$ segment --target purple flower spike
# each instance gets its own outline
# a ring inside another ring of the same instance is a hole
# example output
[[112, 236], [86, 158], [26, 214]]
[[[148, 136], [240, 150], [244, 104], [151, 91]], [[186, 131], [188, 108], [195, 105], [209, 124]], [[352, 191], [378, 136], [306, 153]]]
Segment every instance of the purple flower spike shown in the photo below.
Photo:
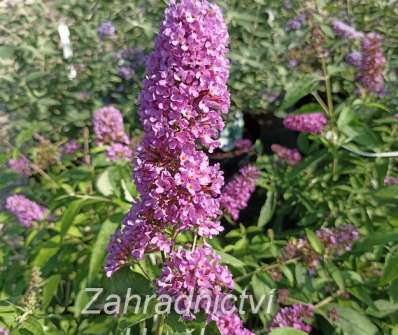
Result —
[[48, 215], [48, 210], [34, 202], [22, 195], [15, 195], [9, 196], [6, 200], [5, 207], [8, 211], [16, 216], [19, 222], [23, 225], [28, 228], [32, 226], [33, 222], [38, 221], [43, 221]]
[[108, 38], [112, 38], [115, 37], [116, 33], [116, 29], [112, 22], [110, 21], [106, 21], [102, 23], [101, 24], [97, 30], [99, 37], [102, 40], [104, 40]]
[[278, 328], [291, 327], [302, 331], [308, 333], [310, 333], [312, 329], [311, 325], [309, 324], [313, 318], [314, 314], [314, 309], [312, 305], [295, 304], [288, 307], [283, 308], [277, 313], [272, 322], [270, 328], [270, 330]]
[[380, 35], [375, 33], [370, 33], [365, 36], [362, 42], [362, 57], [361, 62], [359, 68], [359, 74], [358, 79], [361, 84], [368, 92], [372, 92], [376, 94], [381, 96], [385, 95], [384, 74], [383, 74], [386, 62], [381, 43], [382, 43], [382, 39]]
[[16, 159], [12, 159], [8, 161], [8, 167], [15, 172], [21, 175], [21, 176], [25, 176], [27, 177], [31, 176], [33, 172], [28, 159], [22, 156], [22, 157]]
[[362, 32], [358, 32], [356, 29], [351, 26], [343, 22], [338, 20], [334, 20], [332, 24], [332, 28], [336, 35], [339, 37], [350, 39], [360, 39], [364, 37], [364, 35]]
[[121, 68], [120, 66], [118, 73], [121, 78], [125, 80], [127, 80], [131, 79], [134, 75], [135, 73], [134, 69], [131, 68], [127, 66], [122, 66]]
[[[109, 244], [106, 269], [108, 276], [128, 262], [142, 258], [145, 253], [162, 250], [170, 250], [174, 235], [179, 232], [189, 230], [201, 236], [210, 237], [219, 233], [223, 229], [219, 220], [221, 214], [220, 201], [221, 188], [224, 182], [222, 173], [218, 164], [212, 166], [203, 148], [212, 151], [220, 145], [217, 139], [224, 126], [221, 114], [228, 112], [230, 102], [227, 84], [229, 72], [229, 63], [226, 56], [228, 49], [228, 34], [220, 8], [206, 1], [182, 0], [177, 2], [172, 0], [155, 43], [155, 50], [148, 58], [146, 64], [146, 75], [139, 101], [139, 114], [144, 130], [144, 136], [136, 151], [133, 174], [135, 183], [140, 194], [140, 201], [133, 206], [122, 227]], [[107, 140], [116, 131], [109, 132], [108, 121], [105, 126], [98, 127], [101, 141]]]
[[107, 107], [104, 107], [95, 111], [93, 118], [94, 130], [96, 137], [96, 141], [98, 145], [107, 145], [111, 144], [115, 142], [126, 144], [130, 143], [129, 139], [124, 130], [123, 116], [119, 110], [111, 106]]
[[[330, 258], [341, 255], [351, 250], [354, 244], [360, 237], [358, 230], [353, 225], [347, 224], [348, 225], [343, 225], [336, 228], [322, 228], [316, 232], [316, 234], [323, 244], [325, 249], [324, 254], [324, 258]], [[284, 259], [300, 258], [307, 266], [310, 270], [314, 270], [320, 262], [319, 255], [312, 249], [308, 240], [303, 238], [299, 239], [290, 239], [284, 250]]]
[[113, 143], [112, 145], [108, 147], [107, 152], [107, 158], [111, 161], [116, 161], [121, 160], [130, 161], [132, 158], [133, 153], [130, 147], [126, 145], [118, 143]]
[[221, 207], [235, 220], [237, 220], [239, 216], [239, 212], [246, 207], [249, 199], [254, 191], [256, 186], [256, 182], [260, 175], [260, 171], [256, 167], [252, 166], [246, 166], [241, 168], [238, 174], [234, 176], [232, 180], [223, 188], [221, 199]]
[[251, 140], [249, 139], [239, 139], [235, 141], [235, 147], [237, 150], [246, 152], [250, 151], [253, 146], [253, 144]]
[[305, 22], [306, 18], [307, 17], [303, 14], [301, 14], [297, 16], [289, 21], [288, 22], [285, 27], [285, 31], [290, 31], [299, 30]]
[[243, 323], [238, 314], [234, 313], [229, 313], [231, 314], [226, 314], [214, 317], [213, 319], [217, 322], [216, 323], [221, 335], [255, 335], [254, 333], [244, 328]]
[[362, 60], [362, 54], [359, 52], [352, 52], [346, 56], [346, 61], [347, 63], [356, 67], [359, 68], [361, 64]]
[[81, 147], [79, 143], [75, 140], [71, 140], [69, 141], [63, 145], [62, 150], [63, 153], [66, 154], [72, 154], [79, 150]]
[[291, 115], [285, 117], [284, 122], [284, 126], [289, 129], [301, 132], [318, 134], [322, 133], [324, 129], [327, 124], [327, 119], [324, 114], [319, 112], [314, 113]]
[[271, 150], [275, 153], [276, 153], [278, 157], [282, 160], [288, 162], [286, 163], [292, 166], [296, 165], [301, 161], [302, 157], [300, 153], [297, 149], [293, 149], [287, 148], [278, 144], [272, 144], [271, 146]]
[[389, 186], [398, 185], [398, 177], [386, 177], [384, 180], [384, 185]]
[[[169, 258], [164, 265], [160, 277], [156, 282], [156, 286], [158, 295], [167, 295], [175, 299], [183, 295], [187, 296], [192, 295], [192, 301], [189, 306], [182, 306], [184, 311], [183, 318], [190, 320], [195, 319], [195, 312], [204, 311], [210, 315], [215, 315], [218, 311], [218, 306], [213, 305], [218, 299], [222, 298], [224, 293], [233, 288], [234, 284], [232, 279], [232, 275], [227, 266], [220, 265], [220, 258], [210, 246], [204, 245], [193, 251], [189, 251], [180, 249], [171, 253]], [[201, 306], [199, 311], [194, 310], [196, 305]], [[183, 301], [182, 304], [188, 303], [188, 301]]]

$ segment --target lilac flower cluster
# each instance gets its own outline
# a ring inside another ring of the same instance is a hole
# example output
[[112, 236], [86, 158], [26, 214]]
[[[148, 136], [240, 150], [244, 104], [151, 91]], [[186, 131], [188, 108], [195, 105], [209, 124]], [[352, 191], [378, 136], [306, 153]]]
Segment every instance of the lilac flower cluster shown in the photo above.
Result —
[[364, 34], [362, 32], [358, 32], [356, 29], [349, 25], [339, 20], [334, 20], [332, 23], [332, 28], [335, 34], [339, 37], [350, 39], [359, 39], [363, 38]]
[[293, 59], [289, 59], [287, 65], [287, 66], [289, 69], [293, 69], [295, 68], [299, 65], [299, 61], [297, 59], [291, 58]]
[[[144, 128], [144, 137], [137, 148], [134, 169], [134, 181], [141, 196], [140, 201], [133, 206], [123, 223], [123, 227], [113, 237], [108, 247], [106, 270], [108, 276], [130, 261], [142, 259], [146, 253], [157, 251], [169, 253], [160, 277], [156, 283], [158, 295], [166, 294], [173, 297], [192, 292], [202, 311], [214, 305], [214, 299], [233, 287], [232, 277], [226, 266], [220, 265], [220, 257], [207, 245], [201, 246], [192, 251], [178, 249], [170, 253], [177, 234], [188, 229], [199, 236], [210, 237], [219, 233], [222, 229], [219, 219], [222, 213], [220, 207], [220, 195], [224, 180], [219, 165], [210, 165], [209, 158], [202, 149], [211, 152], [220, 145], [217, 138], [224, 126], [221, 114], [228, 112], [230, 102], [227, 81], [229, 73], [229, 63], [226, 57], [228, 40], [228, 33], [220, 9], [205, 0], [171, 1], [155, 44], [155, 49], [146, 62], [147, 72], [139, 102], [139, 116]], [[214, 312], [208, 312], [209, 319], [217, 322], [227, 335], [228, 321], [216, 308]], [[182, 300], [180, 308], [189, 307], [184, 317], [190, 319], [195, 318], [194, 311]], [[248, 334], [240, 322], [241, 332], [235, 334]], [[208, 300], [199, 298], [208, 296]]]
[[327, 228], [322, 228], [316, 232], [317, 236], [321, 240], [325, 247], [325, 255], [328, 256], [340, 255], [351, 250], [354, 242], [359, 240], [360, 236], [358, 231], [355, 226], [348, 224], [333, 229]]
[[245, 329], [243, 323], [238, 314], [234, 313], [229, 313], [231, 314], [224, 314], [213, 317], [216, 322], [216, 323], [221, 335], [254, 335], [254, 333], [247, 329]]
[[398, 177], [386, 177], [384, 180], [384, 185], [389, 186], [398, 185]]
[[125, 80], [129, 80], [130, 79], [134, 76], [135, 72], [133, 69], [127, 66], [121, 66], [118, 71], [118, 73], [121, 78]]
[[150, 56], [147, 62], [147, 75], [141, 95], [139, 112], [141, 121], [144, 127], [144, 137], [137, 149], [134, 171], [134, 179], [141, 196], [140, 202], [134, 206], [124, 222], [122, 229], [111, 242], [106, 269], [109, 275], [123, 263], [126, 255], [136, 259], [138, 255], [169, 246], [171, 237], [185, 230], [191, 230], [202, 236], [210, 236], [218, 234], [222, 229], [219, 220], [221, 214], [219, 197], [223, 183], [223, 176], [218, 165], [211, 166], [207, 155], [196, 147], [198, 142], [210, 151], [218, 146], [217, 136], [224, 126], [221, 113], [227, 113], [229, 106], [229, 95], [226, 83], [229, 72], [229, 64], [226, 57], [228, 38], [228, 34], [219, 8], [204, 1], [183, 0], [177, 4], [174, 0], [166, 11], [166, 16], [155, 44], [155, 50]]
[[299, 30], [305, 22], [306, 20], [306, 16], [303, 14], [301, 14], [299, 15], [287, 22], [287, 23], [285, 27], [285, 31], [290, 31]]
[[272, 144], [271, 146], [271, 150], [282, 160], [287, 162], [287, 164], [293, 166], [298, 164], [302, 159], [302, 157], [300, 153], [297, 149], [290, 149], [278, 144]]
[[385, 95], [384, 75], [383, 73], [386, 61], [382, 47], [382, 39], [380, 35], [376, 33], [368, 33], [365, 37], [362, 42], [362, 54], [361, 61], [359, 67], [359, 74], [358, 79], [363, 87], [369, 92], [372, 92], [380, 96]]
[[[224, 180], [219, 165], [210, 165], [209, 159], [203, 150], [211, 152], [220, 145], [217, 139], [224, 126], [221, 114], [228, 112], [230, 102], [227, 81], [229, 73], [229, 63], [226, 57], [228, 40], [228, 33], [219, 8], [204, 0], [171, 1], [155, 44], [155, 49], [146, 62], [147, 72], [139, 102], [139, 114], [144, 130], [144, 136], [137, 148], [134, 169], [134, 181], [141, 196], [139, 202], [134, 205], [125, 219], [122, 228], [113, 237], [108, 247], [106, 270], [108, 277], [131, 260], [141, 260], [146, 253], [157, 251], [169, 253], [160, 277], [156, 283], [158, 295], [166, 294], [173, 297], [192, 292], [202, 311], [214, 304], [214, 299], [233, 287], [232, 277], [226, 266], [219, 265], [220, 259], [208, 245], [200, 246], [192, 251], [179, 249], [170, 253], [178, 233], [188, 230], [200, 236], [210, 237], [218, 234], [222, 229], [219, 219], [222, 213], [220, 207], [220, 196]], [[219, 320], [220, 328], [229, 329], [217, 308], [215, 312], [208, 312], [209, 320]], [[189, 307], [184, 317], [190, 319], [196, 318], [194, 312], [183, 300], [179, 309]], [[206, 301], [199, 298], [208, 296]]]
[[130, 161], [132, 158], [133, 153], [131, 148], [129, 146], [119, 143], [112, 143], [107, 149], [107, 158], [111, 161], [125, 160]]
[[0, 335], [9, 335], [9, 331], [6, 329], [2, 327], [0, 327]]
[[[156, 282], [158, 296], [165, 295], [178, 299], [181, 295], [192, 296], [192, 301], [182, 300], [180, 310], [185, 311], [184, 318], [191, 320], [195, 319], [195, 315], [193, 312], [205, 311], [207, 315], [216, 315], [218, 312], [218, 306], [214, 306], [215, 301], [220, 300], [227, 289], [232, 289], [234, 285], [231, 273], [226, 266], [220, 265], [220, 257], [210, 247], [205, 245], [197, 248], [193, 251], [188, 251], [181, 249], [171, 253], [169, 258], [164, 265], [160, 278]], [[199, 310], [194, 310], [197, 306]]]
[[142, 50], [137, 48], [128, 48], [116, 54], [116, 59], [120, 65], [118, 72], [119, 76], [125, 80], [129, 80], [134, 76], [136, 72], [141, 66], [145, 65], [146, 56]]
[[93, 119], [94, 130], [96, 137], [96, 141], [97, 145], [107, 145], [111, 144], [115, 142], [127, 144], [129, 143], [129, 139], [124, 130], [123, 116], [119, 110], [111, 106], [98, 109], [94, 114]]
[[109, 160], [114, 161], [120, 159], [131, 160], [132, 152], [130, 145], [130, 140], [124, 129], [123, 116], [119, 110], [111, 106], [99, 109], [94, 113], [93, 120], [94, 130], [96, 137], [96, 143], [99, 145], [103, 145], [107, 146], [107, 156]]
[[285, 127], [289, 129], [301, 132], [311, 133], [318, 134], [322, 133], [327, 124], [328, 120], [324, 114], [320, 112], [316, 112], [312, 113], [294, 115], [290, 115], [285, 117], [283, 122]]
[[220, 258], [208, 245], [204, 245], [195, 249], [194, 251], [187, 251], [180, 249], [171, 253], [170, 257], [166, 262], [164, 266], [160, 278], [156, 281], [157, 292], [160, 298], [165, 295], [176, 299], [184, 295], [190, 298], [188, 299], [179, 301], [179, 310], [184, 312], [183, 317], [189, 320], [195, 319], [195, 313], [202, 311], [208, 315], [208, 320], [215, 321], [220, 331], [221, 335], [252, 335], [253, 333], [243, 327], [243, 323], [230, 301], [225, 301], [227, 292], [232, 289], [234, 285], [231, 273], [226, 266], [220, 265]]
[[15, 159], [10, 159], [8, 162], [8, 167], [15, 172], [23, 176], [27, 177], [31, 176], [33, 172], [29, 161], [26, 157], [22, 156], [22, 157]]
[[346, 57], [346, 61], [347, 63], [356, 67], [359, 67], [362, 61], [362, 54], [359, 52], [351, 52], [353, 53], [349, 53]]
[[283, 257], [288, 260], [294, 258], [298, 258], [305, 263], [310, 271], [313, 271], [318, 265], [320, 260], [318, 254], [312, 249], [310, 244], [308, 240], [303, 238], [298, 239], [291, 239], [285, 247], [283, 251]]
[[312, 329], [310, 323], [313, 318], [314, 314], [314, 309], [312, 305], [294, 304], [294, 305], [287, 307], [282, 308], [276, 315], [273, 320], [270, 327], [271, 330], [277, 328], [291, 327], [302, 331], [308, 333], [310, 333]]
[[62, 152], [65, 154], [72, 154], [81, 149], [81, 147], [79, 143], [75, 140], [70, 140], [62, 146]]
[[116, 29], [112, 22], [110, 21], [106, 21], [101, 23], [97, 30], [98, 35], [101, 40], [104, 40], [108, 38], [114, 38], [116, 34]]
[[115, 272], [127, 264], [131, 259], [135, 260], [139, 260], [143, 259], [145, 253], [157, 251], [170, 252], [171, 248], [171, 240], [167, 237], [159, 226], [153, 225], [149, 225], [145, 220], [137, 216], [137, 213], [142, 212], [141, 206], [144, 204], [139, 203], [135, 211], [131, 211], [125, 218], [123, 224], [124, 228], [116, 232], [112, 238], [108, 246], [108, 256], [105, 268], [107, 277], [111, 277], [114, 272]]
[[250, 151], [253, 146], [253, 144], [251, 140], [249, 139], [239, 139], [235, 141], [235, 148], [240, 151], [246, 152]]
[[[315, 233], [324, 246], [324, 253], [323, 257], [327, 258], [331, 258], [337, 255], [341, 255], [346, 252], [351, 250], [353, 245], [360, 237], [358, 230], [353, 225], [347, 224], [348, 225], [343, 225], [336, 228], [321, 228]], [[291, 239], [284, 249], [284, 256], [286, 259], [299, 258], [305, 262], [310, 269], [315, 269], [319, 263], [320, 257], [311, 247], [310, 242], [306, 239]]]
[[235, 220], [237, 220], [239, 216], [239, 212], [246, 207], [249, 199], [254, 191], [256, 186], [256, 182], [260, 175], [260, 171], [255, 167], [249, 165], [241, 168], [238, 174], [234, 176], [230, 182], [226, 184], [222, 191], [221, 202], [221, 207]]
[[14, 215], [15, 215], [20, 223], [26, 227], [31, 227], [33, 222], [37, 221], [41, 221], [45, 219], [48, 215], [48, 211], [47, 209], [32, 201], [22, 195], [13, 195], [6, 198], [5, 208]]

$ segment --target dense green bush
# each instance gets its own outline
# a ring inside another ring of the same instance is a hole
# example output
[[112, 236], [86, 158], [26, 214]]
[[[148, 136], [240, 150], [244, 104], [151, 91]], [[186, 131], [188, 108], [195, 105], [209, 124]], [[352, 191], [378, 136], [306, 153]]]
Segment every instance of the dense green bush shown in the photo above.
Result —
[[[397, 152], [398, 62], [397, 1], [249, 1], [219, 0], [230, 34], [231, 72], [230, 76], [231, 108], [226, 120], [234, 138], [249, 137], [255, 144], [247, 153], [234, 149], [234, 141], [209, 156], [214, 161], [220, 162], [228, 179], [242, 166], [252, 161], [261, 172], [256, 191], [238, 221], [224, 215], [225, 232], [209, 241], [235, 276], [235, 293], [250, 292], [258, 301], [265, 295], [271, 298], [256, 314], [241, 315], [247, 328], [259, 334], [266, 334], [276, 313], [284, 306], [300, 303], [314, 305], [313, 334], [376, 335], [398, 335], [398, 185], [385, 185], [386, 178], [398, 178]], [[198, 333], [206, 323], [204, 318], [185, 323], [174, 313], [164, 319], [155, 315], [154, 308], [118, 316], [82, 314], [92, 295], [86, 288], [103, 287], [105, 291], [97, 304], [103, 308], [107, 292], [124, 295], [128, 288], [141, 295], [152, 294], [163, 262], [160, 252], [152, 254], [106, 278], [103, 269], [107, 243], [139, 196], [131, 179], [131, 164], [123, 160], [112, 162], [106, 158], [106, 148], [96, 145], [92, 122], [93, 111], [107, 105], [115, 106], [123, 112], [126, 132], [132, 139], [132, 151], [142, 135], [142, 129], [137, 117], [137, 100], [145, 73], [142, 58], [154, 49], [152, 45], [168, 1], [95, 1], [40, 1], [1, 8], [0, 40], [1, 112], [8, 116], [10, 128], [0, 141], [0, 191], [2, 196], [16, 193], [24, 195], [49, 209], [50, 216], [27, 230], [6, 209], [0, 213], [0, 325], [16, 334], [140, 334], [145, 327], [154, 333], [164, 321], [163, 333], [184, 334], [192, 327]], [[382, 48], [387, 61], [384, 72], [386, 94], [381, 96], [363, 91], [358, 94], [358, 72], [345, 62], [348, 53], [361, 50], [361, 42], [337, 37], [332, 27], [335, 18], [351, 24], [360, 32], [378, 32], [383, 38]], [[341, 227], [348, 224], [355, 226], [361, 236], [350, 251], [331, 257], [316, 232], [323, 228]], [[282, 127], [283, 116], [323, 111], [329, 122], [321, 134], [298, 133]], [[292, 167], [271, 153], [271, 143], [298, 148], [304, 159]], [[7, 166], [7, 161], [23, 156], [30, 160], [31, 176], [23, 178]], [[62, 22], [69, 27], [73, 56], [64, 59], [58, 29]], [[307, 242], [307, 257], [286, 258], [286, 248], [300, 239]], [[114, 37], [101, 40], [96, 29], [105, 21], [111, 21], [117, 29]], [[299, 30], [288, 29], [287, 25], [301, 13], [306, 17]], [[80, 147], [77, 151], [65, 155], [64, 144], [75, 139]], [[126, 79], [119, 73], [122, 66], [131, 66], [135, 72]], [[189, 233], [180, 236], [182, 243], [197, 243]], [[119, 56], [126, 48], [134, 48], [133, 58]], [[304, 334], [298, 331], [284, 329], [271, 334]], [[309, 255], [319, 261], [315, 270], [309, 266]], [[211, 323], [205, 333], [218, 334]], [[233, 121], [243, 115], [245, 123]]]

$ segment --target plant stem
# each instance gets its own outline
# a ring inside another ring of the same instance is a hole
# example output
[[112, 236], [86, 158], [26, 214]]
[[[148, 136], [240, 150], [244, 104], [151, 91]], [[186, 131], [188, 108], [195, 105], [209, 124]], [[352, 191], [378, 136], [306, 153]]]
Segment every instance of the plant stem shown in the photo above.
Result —
[[321, 106], [326, 114], [329, 114], [329, 111], [327, 106], [323, 100], [322, 99], [317, 92], [312, 92], [311, 94], [314, 96], [317, 101]]
[[90, 165], [91, 163], [90, 153], [89, 150], [89, 129], [86, 127], [85, 127], [83, 132], [84, 144], [84, 160], [87, 165]]
[[146, 278], [150, 281], [152, 281], [149, 275], [140, 263], [141, 262], [137, 262], [137, 264], [140, 269], [143, 273]]
[[197, 240], [197, 234], [195, 234], [194, 237], [193, 245], [192, 246], [192, 252], [194, 252], [196, 248]]
[[339, 290], [334, 294], [328, 297], [321, 301], [313, 307], [315, 308], [313, 309], [318, 309], [330, 303], [335, 299], [344, 293], [343, 291]]
[[156, 331], [156, 335], [162, 335], [163, 332], [164, 320], [165, 319], [164, 314], [162, 314], [159, 319], [159, 321], [158, 326]]
[[281, 267], [285, 265], [295, 263], [298, 259], [299, 258], [294, 258], [287, 261], [283, 263], [277, 263], [269, 265], [264, 265], [253, 271], [245, 275], [235, 278], [235, 281], [238, 282], [251, 276], [257, 273], [264, 271], [272, 270], [272, 269]]
[[[325, 79], [325, 86], [327, 98], [328, 114], [330, 118], [332, 125], [333, 138], [334, 138], [337, 132], [336, 125], [337, 125], [337, 121], [336, 116], [334, 110], [332, 92], [332, 86], [330, 76], [328, 73], [325, 59], [323, 58], [321, 59], [322, 63], [322, 67]], [[336, 175], [337, 167], [337, 149], [336, 145], [333, 140], [332, 144], [333, 162], [332, 171], [333, 179]]]
[[325, 83], [327, 98], [327, 103], [329, 114], [330, 117], [333, 122], [334, 125], [335, 123], [335, 119], [333, 102], [332, 95], [332, 87], [330, 77], [327, 71], [327, 68], [326, 63], [324, 58], [322, 58], [322, 67], [324, 74], [325, 79]]

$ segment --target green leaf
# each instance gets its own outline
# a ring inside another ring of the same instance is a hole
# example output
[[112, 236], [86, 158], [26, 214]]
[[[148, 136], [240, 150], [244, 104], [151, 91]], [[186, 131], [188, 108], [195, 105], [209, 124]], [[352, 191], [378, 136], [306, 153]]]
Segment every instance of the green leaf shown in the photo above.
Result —
[[264, 299], [264, 297], [269, 297], [271, 294], [273, 290], [263, 278], [261, 275], [254, 275], [251, 280], [251, 286], [252, 286], [255, 297], [258, 303], [262, 300], [263, 300], [262, 304], [262, 308], [265, 309], [267, 308], [268, 299]]
[[36, 320], [31, 317], [30, 317], [21, 325], [20, 329], [24, 329], [29, 331], [30, 332], [34, 335], [44, 335], [44, 332], [42, 327], [40, 323]]
[[276, 208], [276, 196], [275, 192], [271, 191], [267, 191], [267, 198], [264, 204], [261, 209], [257, 224], [258, 227], [263, 227], [271, 220]]
[[287, 109], [291, 107], [302, 98], [307, 95], [314, 91], [318, 85], [320, 78], [312, 75], [306, 75], [299, 81], [294, 81], [292, 85], [288, 87], [286, 95], [281, 106], [281, 109]]
[[18, 180], [20, 179], [20, 176], [14, 172], [12, 171], [3, 171], [1, 172], [0, 173], [0, 189], [5, 188], [12, 185], [13, 184]]
[[388, 232], [373, 232], [363, 240], [359, 242], [358, 242], [354, 245], [353, 252], [357, 253], [361, 253], [370, 251], [372, 247], [379, 245], [385, 245], [389, 243], [394, 243], [398, 242], [398, 233]]
[[104, 258], [106, 250], [106, 246], [107, 246], [111, 236], [116, 230], [119, 225], [119, 222], [114, 222], [107, 219], [102, 225], [95, 242], [93, 248], [90, 259], [89, 267], [88, 280], [89, 285], [92, 283], [96, 276], [102, 268]]
[[149, 295], [153, 293], [153, 283], [150, 281], [140, 273], [132, 271], [129, 267], [124, 267], [118, 271], [113, 274], [111, 278], [104, 279], [104, 285], [106, 292], [108, 292], [122, 296], [125, 296], [128, 289], [130, 288], [132, 293], [136, 293], [142, 295]]
[[0, 301], [0, 315], [6, 313], [11, 313], [15, 312], [15, 307], [12, 305], [7, 301]]
[[378, 330], [376, 326], [363, 314], [351, 308], [347, 307], [343, 307], [336, 304], [331, 304], [327, 307], [336, 309], [338, 316], [337, 320], [331, 323], [342, 329], [345, 335], [374, 335], [378, 334]]
[[166, 334], [168, 330], [170, 331], [174, 334], [175, 333], [183, 333], [187, 331], [187, 324], [182, 320], [181, 316], [174, 312], [167, 314], [165, 321], [166, 327], [170, 329], [166, 329]]
[[79, 212], [81, 207], [83, 204], [84, 200], [80, 199], [79, 200], [75, 200], [71, 202], [65, 211], [62, 219], [61, 228], [61, 235], [64, 236], [72, 225], [75, 218]]
[[45, 283], [43, 289], [43, 300], [42, 305], [43, 303], [43, 308], [46, 309], [49, 305], [52, 299], [57, 292], [58, 286], [61, 280], [61, 275], [56, 274], [48, 278]]
[[363, 285], [360, 286], [357, 286], [349, 288], [348, 291], [349, 292], [355, 297], [365, 303], [366, 305], [374, 307], [374, 302], [371, 296], [371, 291], [368, 289]]
[[35, 124], [34, 124], [30, 126], [30, 127], [23, 130], [16, 136], [15, 143], [16, 147], [20, 148], [23, 144], [31, 139], [32, 139], [33, 135], [38, 131], [39, 127]]
[[390, 254], [386, 259], [385, 265], [384, 268], [384, 272], [383, 276], [381, 280], [381, 285], [384, 285], [391, 282], [396, 279], [398, 279], [398, 254], [394, 255]]
[[289, 282], [290, 286], [293, 286], [294, 284], [294, 276], [291, 270], [288, 266], [285, 265], [281, 267], [282, 272]]
[[391, 185], [389, 186], [381, 187], [381, 188], [374, 192], [373, 191], [373, 195], [377, 198], [381, 200], [398, 200], [398, 186], [396, 185]]
[[76, 296], [73, 308], [74, 308], [74, 315], [76, 318], [80, 316], [80, 314], [84, 308], [89, 302], [89, 297], [86, 291], [87, 285], [87, 281], [88, 280], [84, 279], [80, 283], [78, 292]]
[[143, 321], [153, 317], [156, 313], [156, 308], [157, 300], [152, 298], [149, 302], [148, 307], [146, 310], [141, 310], [136, 313], [132, 314], [130, 314], [119, 319], [118, 328], [118, 332], [119, 330], [120, 334], [124, 334], [126, 329], [128, 329], [133, 326]]
[[277, 328], [271, 331], [268, 335], [308, 335], [308, 333], [298, 330], [294, 328], [289, 327], [285, 327], [283, 328]]
[[298, 177], [304, 171], [312, 167], [321, 161], [326, 157], [328, 156], [328, 153], [326, 149], [322, 150], [321, 150], [305, 159], [298, 164], [298, 165], [294, 166], [292, 170], [286, 174], [286, 181], [289, 182]]
[[237, 268], [240, 268], [245, 266], [245, 263], [244, 263], [238, 259], [231, 255], [219, 250], [216, 250], [217, 254], [221, 257], [221, 263], [227, 264], [233, 266]]
[[70, 228], [73, 224], [76, 217], [79, 213], [82, 207], [86, 205], [93, 204], [99, 201], [100, 200], [92, 199], [80, 199], [72, 201], [66, 209], [62, 218], [61, 225], [61, 235], [64, 237]]
[[99, 176], [96, 182], [96, 186], [99, 192], [105, 196], [109, 196], [112, 195], [113, 191], [113, 187], [110, 179], [109, 172], [109, 168], [99, 175]]
[[323, 254], [324, 250], [324, 246], [323, 244], [316, 234], [311, 230], [307, 228], [306, 227], [305, 232], [312, 248], [319, 254]]
[[390, 285], [388, 291], [390, 296], [394, 302], [398, 302], [398, 279], [395, 279]]
[[357, 120], [357, 117], [352, 108], [347, 107], [342, 108], [339, 114], [338, 120], [337, 121], [337, 125], [338, 129], [345, 133], [349, 134], [352, 128], [351, 129], [350, 125], [353, 121]]
[[60, 247], [60, 242], [61, 240], [59, 235], [57, 235], [41, 245], [40, 249], [33, 262], [34, 266], [42, 267], [59, 251]]
[[0, 58], [5, 59], [9, 59], [13, 58], [14, 54], [14, 50], [15, 51], [13, 46], [5, 45], [1, 46], [0, 47]]
[[327, 269], [340, 290], [344, 291], [345, 289], [345, 285], [342, 273], [341, 272], [337, 266], [334, 263], [330, 262], [326, 264]]
[[384, 318], [390, 315], [395, 314], [398, 310], [398, 304], [387, 300], [383, 300], [382, 299], [374, 301], [374, 305], [375, 307], [368, 308], [367, 312], [368, 314], [377, 318]]

